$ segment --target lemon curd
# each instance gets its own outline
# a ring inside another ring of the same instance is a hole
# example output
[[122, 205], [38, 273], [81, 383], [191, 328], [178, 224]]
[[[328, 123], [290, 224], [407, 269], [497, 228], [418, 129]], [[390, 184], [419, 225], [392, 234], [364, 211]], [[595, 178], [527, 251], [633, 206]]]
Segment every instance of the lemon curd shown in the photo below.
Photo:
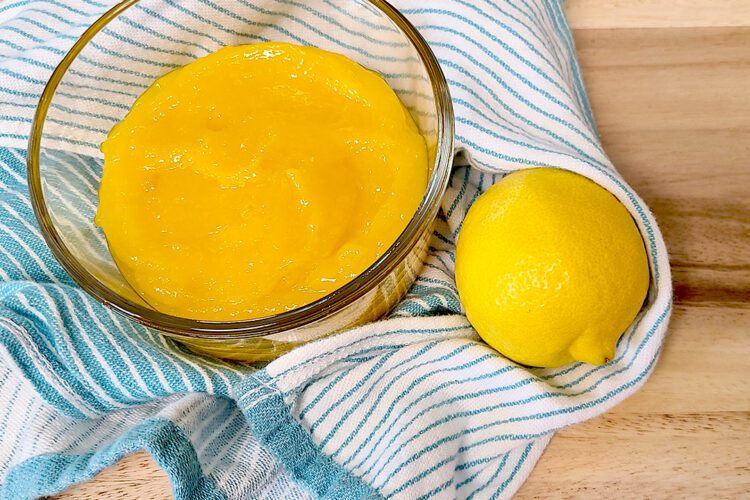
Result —
[[413, 119], [384, 79], [344, 56], [313, 48], [276, 42], [223, 48], [159, 78], [135, 103], [123, 121], [115, 126], [102, 146], [105, 160], [96, 223], [103, 229], [113, 258], [126, 280], [145, 301], [161, 312], [188, 318], [219, 321], [250, 319], [291, 310], [325, 296], [360, 274], [390, 247], [412, 218], [425, 192], [428, 174], [428, 149]]

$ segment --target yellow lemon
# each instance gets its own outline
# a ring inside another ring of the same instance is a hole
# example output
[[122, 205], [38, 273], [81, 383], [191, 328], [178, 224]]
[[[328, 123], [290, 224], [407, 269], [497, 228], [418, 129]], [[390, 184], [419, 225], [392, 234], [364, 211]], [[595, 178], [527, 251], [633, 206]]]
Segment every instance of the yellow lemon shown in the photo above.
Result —
[[617, 340], [634, 319], [643, 304], [649, 285], [648, 261], [640, 233], [627, 210], [613, 195], [590, 180], [570, 172], [549, 167], [513, 172], [481, 195], [469, 210], [458, 238], [456, 260], [456, 277], [459, 294], [467, 316], [480, 335], [488, 344], [507, 357], [522, 364], [543, 367], [558, 367], [576, 360], [599, 365], [613, 358]]

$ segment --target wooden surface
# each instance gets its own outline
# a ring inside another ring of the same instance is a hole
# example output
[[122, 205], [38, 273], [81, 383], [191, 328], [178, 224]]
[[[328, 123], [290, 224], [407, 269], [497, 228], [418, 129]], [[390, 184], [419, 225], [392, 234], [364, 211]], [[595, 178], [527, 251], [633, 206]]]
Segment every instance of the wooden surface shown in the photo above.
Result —
[[[653, 208], [666, 238], [674, 272], [676, 303], [666, 348], [653, 376], [641, 391], [605, 415], [558, 433], [517, 497], [522, 498], [750, 498], [750, 244], [750, 0], [570, 0], [566, 3], [587, 85], [606, 150], [625, 177]], [[62, 498], [170, 498], [170, 483], [147, 454], [134, 454], [88, 483], [73, 488]]]

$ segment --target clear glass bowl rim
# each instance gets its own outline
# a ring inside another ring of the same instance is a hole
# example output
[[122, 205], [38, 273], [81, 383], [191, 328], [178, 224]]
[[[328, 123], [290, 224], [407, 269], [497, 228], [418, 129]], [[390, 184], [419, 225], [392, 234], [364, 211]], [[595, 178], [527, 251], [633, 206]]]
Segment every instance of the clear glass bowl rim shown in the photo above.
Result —
[[414, 26], [395, 8], [384, 0], [365, 0], [393, 21], [417, 51], [430, 79], [435, 99], [438, 141], [432, 173], [423, 199], [413, 218], [392, 246], [371, 266], [349, 283], [322, 298], [296, 309], [271, 316], [239, 321], [204, 321], [173, 316], [142, 306], [119, 295], [100, 282], [75, 258], [56, 229], [47, 209], [42, 189], [39, 158], [43, 128], [48, 108], [59, 84], [69, 67], [88, 42], [107, 24], [140, 0], [123, 0], [97, 19], [80, 37], [58, 65], [44, 88], [33, 120], [28, 149], [28, 182], [32, 205], [43, 236], [51, 251], [63, 268], [81, 288], [105, 305], [121, 314], [142, 324], [179, 337], [210, 339], [238, 339], [260, 337], [305, 326], [335, 313], [361, 298], [374, 288], [404, 261], [425, 231], [430, 230], [448, 182], [452, 162], [454, 134], [454, 114], [447, 82], [435, 55]]

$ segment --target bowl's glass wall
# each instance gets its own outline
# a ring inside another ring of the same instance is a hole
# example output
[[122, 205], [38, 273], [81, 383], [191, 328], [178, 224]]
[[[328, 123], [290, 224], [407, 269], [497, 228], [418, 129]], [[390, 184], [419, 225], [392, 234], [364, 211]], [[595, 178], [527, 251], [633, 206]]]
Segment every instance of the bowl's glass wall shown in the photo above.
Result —
[[435, 97], [430, 79], [416, 50], [400, 29], [382, 12], [365, 0], [263, 0], [208, 2], [189, 1], [140, 0], [112, 20], [89, 41], [64, 74], [49, 106], [40, 143], [39, 168], [45, 204], [57, 232], [74, 259], [104, 286], [131, 301], [148, 307], [127, 284], [110, 257], [102, 231], [93, 222], [98, 202], [97, 192], [102, 172], [103, 156], [99, 148], [112, 126], [123, 118], [137, 97], [160, 76], [224, 46], [271, 40], [316, 46], [345, 55], [382, 75], [401, 98], [420, 127], [434, 158], [438, 137]]

